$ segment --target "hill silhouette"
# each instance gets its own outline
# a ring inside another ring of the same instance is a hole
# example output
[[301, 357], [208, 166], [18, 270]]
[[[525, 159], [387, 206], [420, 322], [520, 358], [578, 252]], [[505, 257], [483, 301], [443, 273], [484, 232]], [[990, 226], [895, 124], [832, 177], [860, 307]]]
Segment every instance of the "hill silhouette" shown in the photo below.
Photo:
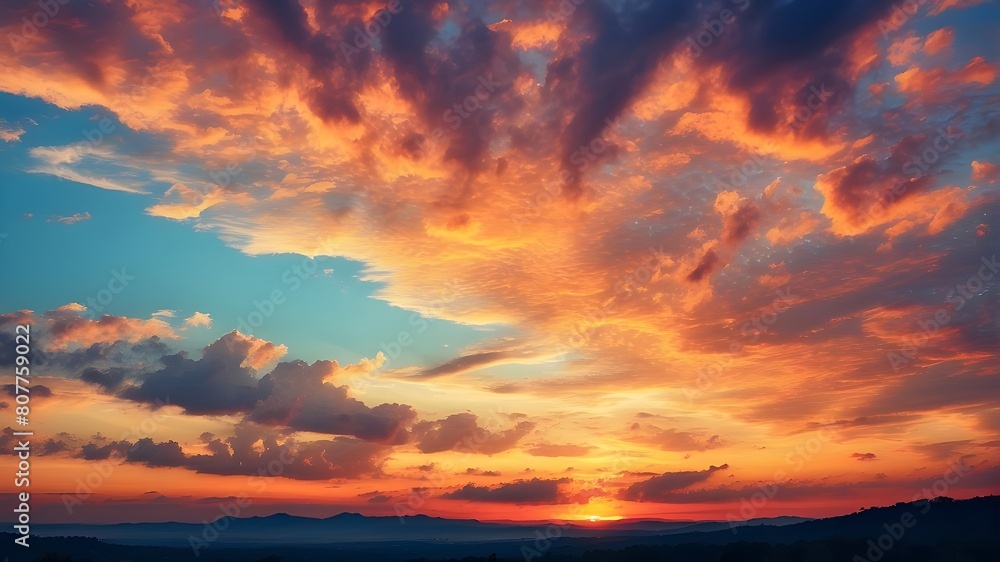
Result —
[[[497, 562], [530, 560], [604, 562], [835, 562], [983, 562], [996, 560], [1000, 541], [1000, 496], [993, 496], [959, 500], [945, 498], [866, 509], [852, 514], [779, 526], [762, 524], [718, 530], [704, 523], [664, 522], [667, 531], [649, 534], [652, 521], [635, 522], [647, 528], [638, 531], [624, 523], [610, 527], [604, 536], [562, 536], [551, 539], [536, 533], [547, 527], [529, 526], [521, 530], [531, 530], [534, 539], [495, 537], [457, 542], [428, 536], [422, 540], [390, 541], [360, 538], [354, 542], [313, 543], [282, 542], [278, 537], [269, 545], [237, 549], [219, 541], [198, 553], [182, 546], [132, 546], [89, 537], [32, 537], [31, 555], [25, 557], [24, 549], [13, 544], [13, 533], [3, 533], [0, 555], [27, 562], [105, 562], [126, 560], [156, 562], [210, 561], [215, 562], [432, 562], [487, 562], [493, 554]], [[285, 515], [234, 520], [232, 524], [268, 534], [268, 525], [280, 522], [320, 525], [339, 524], [369, 534], [394, 518], [370, 518], [351, 513], [325, 519], [297, 518]], [[514, 525], [459, 521], [421, 516], [406, 522], [422, 528], [474, 528], [477, 535], [485, 530], [509, 531]], [[131, 528], [143, 528], [143, 524], [133, 524]], [[170, 523], [165, 528], [184, 524]], [[569, 535], [574, 526], [566, 526]]]

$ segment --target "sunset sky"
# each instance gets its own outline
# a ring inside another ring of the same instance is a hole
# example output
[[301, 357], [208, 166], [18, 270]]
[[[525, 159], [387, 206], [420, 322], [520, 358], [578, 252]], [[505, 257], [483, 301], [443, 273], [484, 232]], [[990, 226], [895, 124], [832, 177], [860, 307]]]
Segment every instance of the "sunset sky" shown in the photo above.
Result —
[[[422, 514], [489, 520], [624, 518], [717, 519], [783, 515], [820, 516], [913, 499], [956, 466], [962, 474], [943, 494], [961, 498], [1000, 492], [1000, 86], [1000, 4], [979, 0], [723, 0], [711, 1], [567, 0], [425, 1], [73, 0], [47, 14], [33, 1], [0, 5], [0, 360], [13, 383], [15, 325], [32, 324], [32, 489], [38, 522], [203, 521], [234, 498], [250, 497], [242, 515]], [[2, 453], [9, 456], [16, 427], [11, 387], [0, 400]], [[0, 493], [16, 491], [4, 476]]]

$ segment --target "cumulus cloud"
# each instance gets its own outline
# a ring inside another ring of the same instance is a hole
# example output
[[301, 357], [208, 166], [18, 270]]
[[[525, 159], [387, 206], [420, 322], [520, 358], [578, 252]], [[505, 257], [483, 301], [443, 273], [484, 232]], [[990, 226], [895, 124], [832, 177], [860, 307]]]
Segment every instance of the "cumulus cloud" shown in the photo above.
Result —
[[941, 190], [930, 192], [939, 162], [952, 156], [951, 150], [957, 140], [963, 136], [962, 131], [950, 126], [936, 130], [933, 135], [919, 134], [908, 136], [892, 147], [887, 158], [880, 160], [868, 155], [860, 156], [850, 164], [820, 175], [814, 187], [826, 198], [821, 212], [833, 221], [833, 231], [840, 234], [853, 235], [862, 233], [874, 226], [888, 223], [906, 217], [917, 217], [928, 223], [932, 221], [939, 209], [949, 203], [956, 207], [956, 215], [948, 223], [961, 216], [968, 206], [961, 190]]
[[996, 79], [1000, 67], [996, 63], [991, 63], [981, 56], [972, 58], [964, 67], [953, 71], [946, 68], [934, 68], [927, 70], [915, 67], [895, 76], [895, 81], [901, 91], [910, 95], [911, 99], [920, 102], [940, 102], [961, 89], [972, 87], [979, 88], [992, 84]]
[[121, 387], [124, 382], [129, 378], [129, 370], [118, 367], [114, 367], [102, 370], [94, 367], [86, 367], [80, 374], [80, 379], [84, 381], [101, 387], [106, 391], [114, 391]]
[[213, 322], [211, 317], [209, 314], [200, 312], [195, 312], [184, 321], [184, 325], [191, 328], [196, 327], [210, 328]]
[[6, 143], [11, 143], [18, 142], [20, 138], [26, 131], [21, 127], [10, 125], [6, 121], [0, 120], [0, 139]]
[[972, 170], [972, 181], [986, 184], [995, 183], [1000, 181], [1000, 166], [994, 164], [989, 162], [972, 160], [971, 164]]
[[950, 47], [954, 39], [954, 29], [946, 27], [934, 31], [929, 34], [924, 43], [924, 51], [931, 55], [936, 54]]
[[[44, 437], [36, 432], [31, 439], [31, 454], [43, 456], [59, 454], [74, 449], [78, 441], [76, 437], [66, 432], [61, 432], [51, 437]], [[17, 432], [23, 432], [24, 428], [16, 430], [8, 426], [0, 430], [0, 454], [17, 456], [19, 452], [15, 450], [19, 443], [24, 441], [25, 437], [13, 435]]]
[[391, 449], [382, 445], [348, 437], [339, 437], [327, 440], [299, 441], [289, 438], [280, 443], [275, 434], [246, 427], [238, 426], [235, 436], [224, 441], [216, 439], [207, 444], [212, 454], [194, 456], [189, 459], [188, 466], [200, 472], [215, 474], [254, 474], [266, 476], [278, 476], [306, 480], [318, 480], [334, 478], [359, 478], [381, 474], [383, 464]]
[[[117, 342], [126, 342], [135, 343], [152, 338], [176, 339], [177, 335], [171, 326], [159, 318], [142, 319], [108, 315], [103, 315], [95, 319], [86, 317], [87, 307], [78, 303], [71, 303], [42, 314], [36, 314], [30, 311], [0, 315], [0, 324], [12, 324], [19, 321], [30, 320], [37, 330], [43, 331], [47, 336], [44, 340], [47, 351], [62, 351], [73, 348], [88, 347], [97, 344], [109, 344]], [[118, 271], [122, 275], [127, 275], [127, 271]], [[113, 272], [112, 277], [117, 279]]]
[[[199, 359], [191, 359], [183, 352], [161, 357], [162, 369], [135, 377], [135, 382], [118, 390], [119, 397], [146, 403], [168, 402], [180, 407], [190, 414], [244, 414], [249, 421], [301, 430], [340, 435], [350, 435], [371, 441], [406, 442], [406, 428], [417, 415], [408, 405], [384, 404], [370, 408], [348, 394], [348, 386], [337, 386], [332, 382], [344, 370], [334, 361], [317, 361], [310, 365], [301, 361], [281, 362], [262, 377], [258, 377], [256, 366], [269, 364], [285, 352], [284, 347], [233, 331], [206, 347]], [[110, 388], [121, 386], [121, 372], [86, 372], [86, 380]], [[365, 369], [377, 368], [378, 363], [366, 363]]]
[[761, 219], [761, 213], [756, 203], [746, 197], [740, 197], [738, 193], [730, 191], [723, 191], [716, 197], [715, 208], [722, 216], [724, 220], [724, 227], [722, 235], [723, 241], [730, 244], [737, 244], [748, 238]]
[[105, 315], [96, 320], [73, 317], [56, 318], [50, 326], [53, 337], [52, 345], [57, 348], [69, 345], [87, 346], [97, 343], [108, 343], [118, 341], [136, 342], [154, 337], [169, 339], [177, 338], [170, 325], [156, 319], [144, 320]]
[[248, 424], [239, 424], [233, 436], [224, 440], [212, 437], [206, 444], [207, 453], [188, 453], [175, 441], [156, 442], [150, 438], [143, 438], [136, 441], [115, 441], [108, 443], [86, 443], [80, 448], [79, 457], [89, 461], [109, 459], [155, 467], [179, 467], [203, 473], [222, 475], [251, 475], [261, 477], [282, 477], [304, 480], [349, 479], [374, 476], [381, 473], [381, 466], [390, 451], [388, 447], [342, 436], [331, 440], [298, 441], [267, 429]]
[[[30, 385], [30, 393], [33, 398], [45, 398], [53, 396], [53, 391], [47, 386], [40, 384]], [[12, 397], [17, 396], [17, 385], [13, 384], [7, 384], [2, 387], [3, 392]]]
[[536, 478], [529, 480], [523, 480], [491, 487], [468, 484], [461, 488], [441, 495], [444, 499], [503, 503], [526, 504], [554, 504], [567, 502], [560, 491], [560, 485], [569, 483], [573, 480], [567, 478], [557, 479], [543, 479]]
[[249, 411], [248, 418], [261, 423], [280, 424], [306, 431], [355, 436], [366, 440], [406, 442], [407, 436], [405, 428], [416, 419], [416, 413], [409, 405], [395, 404], [382, 404], [371, 409], [349, 395], [347, 386], [336, 386], [329, 381], [334, 379], [340, 370], [339, 364], [332, 361], [318, 361], [310, 365], [300, 361], [282, 363], [259, 381], [260, 398]]
[[413, 426], [413, 433], [417, 448], [424, 453], [431, 453], [452, 450], [491, 455], [513, 448], [519, 440], [531, 432], [535, 427], [535, 423], [526, 421], [517, 422], [512, 428], [496, 431], [492, 431], [483, 427], [478, 424], [476, 415], [469, 413], [453, 414], [441, 420], [419, 422]]
[[164, 368], [144, 376], [139, 383], [122, 390], [120, 396], [132, 400], [151, 403], [168, 400], [193, 414], [229, 414], [247, 411], [262, 397], [251, 365], [247, 364], [249, 354], [258, 352], [260, 340], [232, 332], [206, 347], [200, 359], [191, 359], [183, 352], [161, 358]]
[[228, 195], [220, 188], [215, 188], [206, 192], [190, 188], [182, 183], [176, 183], [165, 192], [159, 203], [152, 205], [146, 211], [151, 215], [177, 220], [191, 219], [199, 217], [201, 213], [217, 204], [224, 202]]

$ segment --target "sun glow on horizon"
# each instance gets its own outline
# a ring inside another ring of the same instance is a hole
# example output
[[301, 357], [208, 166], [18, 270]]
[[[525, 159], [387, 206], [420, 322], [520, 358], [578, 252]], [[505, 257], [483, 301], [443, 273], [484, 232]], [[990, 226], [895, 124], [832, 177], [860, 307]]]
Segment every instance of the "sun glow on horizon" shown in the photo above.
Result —
[[[1000, 481], [1000, 374], [995, 367], [1000, 334], [1000, 134], [996, 128], [1000, 65], [986, 21], [1000, 20], [1000, 2], [939, 0], [885, 29], [895, 0], [824, 2], [688, 2], [594, 0], [553, 20], [550, 1], [413, 2], [391, 17], [374, 2], [231, 2], [221, 14], [190, 1], [67, 2], [44, 31], [19, 39], [44, 2], [0, 10], [0, 31], [18, 47], [0, 51], [0, 265], [26, 274], [6, 276], [0, 296], [0, 359], [31, 375], [30, 423], [27, 388], [5, 383], [0, 451], [10, 456], [25, 425], [45, 457], [31, 471], [32, 518], [50, 523], [201, 522], [219, 517], [217, 498], [251, 498], [239, 516], [432, 518], [583, 529], [595, 537], [628, 528], [671, 528], [687, 522], [788, 516], [825, 517], [908, 500], [964, 459], [976, 469], [946, 491], [958, 500], [997, 492]], [[355, 30], [378, 24], [379, 35], [354, 48]], [[83, 507], [66, 509], [61, 501], [74, 490]], [[9, 478], [0, 493], [18, 492]]]

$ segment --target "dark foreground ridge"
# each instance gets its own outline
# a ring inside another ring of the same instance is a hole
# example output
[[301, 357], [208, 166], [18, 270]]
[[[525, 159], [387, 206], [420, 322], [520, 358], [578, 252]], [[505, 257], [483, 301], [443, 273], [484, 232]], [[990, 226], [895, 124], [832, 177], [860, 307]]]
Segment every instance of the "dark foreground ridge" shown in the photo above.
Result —
[[[521, 528], [515, 535], [528, 538], [511, 538], [511, 529], [519, 526], [425, 518], [413, 519], [410, 523], [421, 523], [430, 534], [422, 539], [381, 541], [374, 539], [322, 544], [325, 537], [316, 536], [310, 545], [297, 541], [283, 542], [279, 536], [269, 535], [267, 527], [296, 522], [318, 526], [342, 523], [364, 536], [366, 527], [374, 532], [393, 518], [369, 518], [348, 514], [325, 519], [296, 518], [283, 515], [233, 520], [234, 529], [248, 525], [274, 542], [239, 549], [220, 539], [197, 553], [189, 545], [163, 546], [138, 546], [79, 536], [48, 537], [33, 536], [30, 550], [14, 545], [14, 533], [3, 533], [0, 554], [13, 562], [119, 562], [125, 560], [155, 562], [372, 562], [489, 561], [506, 562], [538, 560], [549, 562], [646, 562], [994, 562], [1000, 545], [1000, 495], [962, 500], [943, 498], [862, 510], [849, 515], [781, 525], [763, 524], [718, 530], [718, 523], [666, 523], [658, 530], [645, 523], [639, 529], [625, 525], [610, 527], [603, 536], [574, 536], [575, 526], [566, 526], [567, 536], [546, 537], [545, 526]], [[450, 540], [437, 537], [443, 527], [475, 528], [476, 540]], [[173, 537], [185, 525], [172, 523], [159, 525]], [[497, 531], [497, 537], [478, 537], [483, 532]]]

